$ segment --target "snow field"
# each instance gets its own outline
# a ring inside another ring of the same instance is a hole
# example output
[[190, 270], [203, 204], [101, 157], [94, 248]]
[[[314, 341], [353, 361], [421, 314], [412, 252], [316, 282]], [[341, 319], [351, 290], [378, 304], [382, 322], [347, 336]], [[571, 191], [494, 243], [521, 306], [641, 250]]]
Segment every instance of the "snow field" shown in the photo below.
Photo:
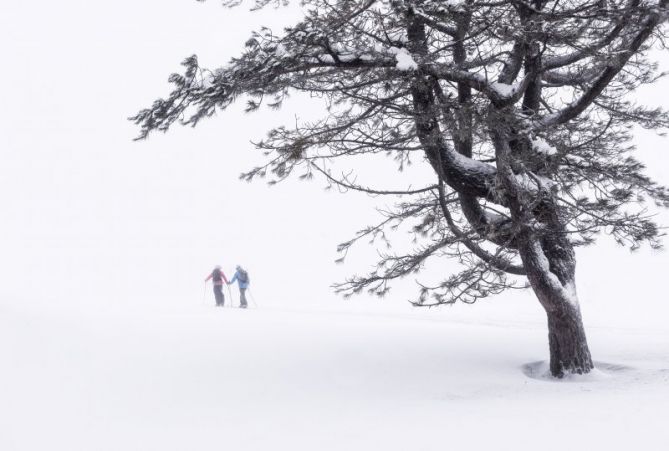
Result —
[[476, 324], [440, 313], [432, 315], [380, 314], [379, 310], [341, 307], [336, 310], [218, 309], [201, 305], [179, 311], [157, 313], [103, 314], [92, 312], [58, 316], [12, 310], [1, 312], [0, 347], [4, 369], [0, 376], [0, 422], [6, 430], [0, 434], [0, 448], [6, 450], [241, 450], [442, 449], [453, 445], [470, 449], [563, 449], [568, 444], [561, 437], [598, 449], [662, 449], [667, 440], [665, 408], [669, 399], [669, 335], [659, 330], [644, 332], [620, 329], [590, 328], [589, 334], [594, 357], [605, 362], [594, 375], [558, 382], [541, 378], [543, 366], [531, 363], [547, 357], [545, 331], [542, 324]]

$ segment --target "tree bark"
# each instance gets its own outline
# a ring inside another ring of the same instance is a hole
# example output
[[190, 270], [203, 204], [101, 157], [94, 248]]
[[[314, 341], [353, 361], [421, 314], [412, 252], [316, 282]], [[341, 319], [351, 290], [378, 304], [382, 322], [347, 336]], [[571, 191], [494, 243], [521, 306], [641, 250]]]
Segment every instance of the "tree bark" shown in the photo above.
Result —
[[530, 238], [521, 245], [521, 256], [532, 288], [547, 314], [550, 358], [550, 372], [554, 377], [561, 378], [568, 374], [586, 374], [594, 368], [586, 337], [575, 287], [575, 260], [572, 245], [565, 239], [539, 241]]
[[577, 306], [566, 305], [562, 308], [552, 312], [547, 312], [548, 318], [550, 361], [550, 372], [555, 377], [561, 378], [566, 374], [585, 374], [594, 368], [587, 342], [580, 312]]
[[[496, 149], [498, 164], [500, 185], [508, 194], [510, 212], [518, 231], [517, 240], [519, 253], [531, 287], [548, 316], [550, 360], [550, 371], [553, 376], [560, 378], [567, 374], [584, 374], [594, 369], [585, 334], [576, 291], [575, 278], [576, 259], [573, 246], [569, 239], [564, 221], [561, 218], [558, 206], [551, 192], [526, 193], [516, 179], [511, 167], [511, 150], [509, 137], [502, 134], [498, 128], [491, 128], [491, 137]], [[542, 225], [537, 227], [534, 222]]]

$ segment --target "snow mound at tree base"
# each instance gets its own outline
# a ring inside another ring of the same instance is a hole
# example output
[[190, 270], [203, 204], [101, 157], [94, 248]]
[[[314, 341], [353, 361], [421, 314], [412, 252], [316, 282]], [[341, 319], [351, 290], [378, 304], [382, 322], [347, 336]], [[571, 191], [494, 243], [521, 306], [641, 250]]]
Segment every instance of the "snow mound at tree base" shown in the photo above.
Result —
[[646, 384], [659, 379], [665, 379], [669, 373], [669, 369], [662, 368], [646, 369], [641, 369], [630, 366], [615, 363], [595, 361], [595, 367], [591, 372], [584, 374], [570, 373], [560, 378], [555, 377], [551, 374], [548, 361], [543, 360], [529, 363], [522, 366], [522, 371], [528, 378], [552, 382], [585, 383], [610, 383], [614, 385], [621, 384]]

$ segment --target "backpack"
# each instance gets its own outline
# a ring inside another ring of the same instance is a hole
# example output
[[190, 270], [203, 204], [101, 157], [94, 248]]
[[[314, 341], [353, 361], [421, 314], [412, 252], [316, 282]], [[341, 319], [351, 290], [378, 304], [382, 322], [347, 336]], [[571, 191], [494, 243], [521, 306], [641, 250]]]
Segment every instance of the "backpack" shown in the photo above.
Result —
[[246, 284], [250, 282], [250, 279], [248, 274], [245, 270], [241, 269], [239, 270], [238, 271], [238, 278], [240, 281], [241, 282]]
[[212, 273], [212, 277], [214, 282], [220, 282], [222, 279], [222, 271], [218, 269], [214, 269]]

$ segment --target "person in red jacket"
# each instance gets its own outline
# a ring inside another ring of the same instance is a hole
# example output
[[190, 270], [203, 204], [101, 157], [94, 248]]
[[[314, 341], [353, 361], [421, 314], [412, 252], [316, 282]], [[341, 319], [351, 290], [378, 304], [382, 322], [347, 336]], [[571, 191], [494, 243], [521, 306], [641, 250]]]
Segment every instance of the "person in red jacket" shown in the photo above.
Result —
[[217, 265], [209, 276], [205, 279], [205, 283], [211, 279], [213, 279], [213, 289], [216, 301], [216, 306], [224, 306], [224, 295], [222, 290], [224, 283], [229, 283], [225, 275], [221, 269], [221, 265]]

